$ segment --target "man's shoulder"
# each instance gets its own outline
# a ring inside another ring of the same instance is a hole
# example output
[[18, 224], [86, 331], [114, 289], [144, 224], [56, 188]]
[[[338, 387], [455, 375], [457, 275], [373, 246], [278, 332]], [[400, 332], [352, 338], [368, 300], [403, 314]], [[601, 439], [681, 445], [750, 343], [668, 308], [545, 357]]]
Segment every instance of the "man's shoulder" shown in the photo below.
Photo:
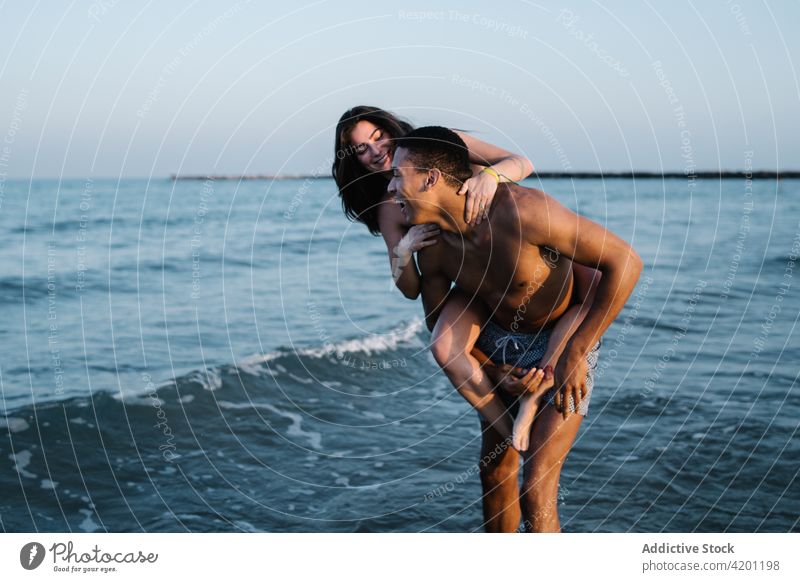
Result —
[[520, 186], [516, 184], [504, 184], [498, 187], [499, 215], [505, 220], [510, 220], [517, 223], [526, 224], [537, 219], [543, 213], [547, 212], [548, 202], [553, 199], [542, 190]]
[[542, 203], [550, 196], [542, 190], [534, 188], [525, 187], [514, 183], [502, 184], [508, 192], [508, 196], [519, 203], [530, 204]]

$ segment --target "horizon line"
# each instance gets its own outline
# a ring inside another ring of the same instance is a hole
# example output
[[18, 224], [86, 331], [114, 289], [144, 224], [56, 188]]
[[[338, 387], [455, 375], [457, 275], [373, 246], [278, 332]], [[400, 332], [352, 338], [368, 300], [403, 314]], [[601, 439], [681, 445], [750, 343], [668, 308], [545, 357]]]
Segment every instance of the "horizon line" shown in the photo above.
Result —
[[[535, 171], [524, 180], [543, 178], [610, 179], [628, 178], [633, 179], [683, 178], [688, 179], [722, 178], [771, 179], [800, 179], [800, 170], [789, 169], [781, 170], [762, 170], [700, 170], [689, 173], [682, 171], [629, 170], [625, 171], [565, 171], [551, 170]], [[173, 181], [184, 180], [281, 180], [319, 180], [334, 179], [331, 175], [326, 174], [322, 175], [310, 173], [285, 174], [198, 174], [140, 175], [118, 176], [111, 175], [99, 176], [76, 175], [66, 176], [12, 176], [0, 174], [0, 181], [68, 180], [169, 180]]]
[[[795, 179], [800, 178], [800, 170], [706, 170], [690, 172], [678, 171], [666, 171], [633, 170], [629, 171], [535, 171], [523, 180], [541, 178], [608, 179], [616, 178], [637, 179], [679, 178], [694, 179], [714, 178], [721, 179], [737, 178], [754, 179]], [[193, 174], [171, 174], [169, 178], [173, 181], [186, 180], [241, 180], [318, 180], [333, 179], [331, 175], [298, 174]]]

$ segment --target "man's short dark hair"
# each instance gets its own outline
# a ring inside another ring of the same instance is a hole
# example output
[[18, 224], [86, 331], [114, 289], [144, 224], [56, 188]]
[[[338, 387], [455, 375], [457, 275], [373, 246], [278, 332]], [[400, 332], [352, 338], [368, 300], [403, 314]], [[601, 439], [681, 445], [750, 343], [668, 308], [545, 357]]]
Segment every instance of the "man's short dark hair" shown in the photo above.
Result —
[[443, 178], [448, 185], [459, 188], [472, 174], [467, 147], [463, 140], [453, 131], [447, 128], [438, 126], [427, 126], [413, 130], [402, 137], [395, 139], [396, 147], [401, 147], [407, 150], [409, 162], [422, 172], [435, 168], [442, 172]]

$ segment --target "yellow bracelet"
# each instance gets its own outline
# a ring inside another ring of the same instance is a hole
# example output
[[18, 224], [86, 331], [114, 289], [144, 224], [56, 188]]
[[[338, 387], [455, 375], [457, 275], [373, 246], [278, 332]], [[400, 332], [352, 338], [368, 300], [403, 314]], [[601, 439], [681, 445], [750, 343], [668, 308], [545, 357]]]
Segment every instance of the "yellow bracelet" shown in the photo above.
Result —
[[490, 167], [487, 167], [480, 171], [483, 173], [487, 173], [495, 177], [496, 180], [498, 184], [502, 181], [501, 180], [500, 176], [497, 171]]

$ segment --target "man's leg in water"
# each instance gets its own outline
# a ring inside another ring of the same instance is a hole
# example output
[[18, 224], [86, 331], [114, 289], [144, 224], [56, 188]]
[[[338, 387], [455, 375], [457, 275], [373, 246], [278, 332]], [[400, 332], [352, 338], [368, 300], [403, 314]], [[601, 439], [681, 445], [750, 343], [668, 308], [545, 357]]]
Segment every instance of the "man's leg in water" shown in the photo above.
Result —
[[480, 467], [480, 475], [483, 492], [484, 529], [489, 533], [514, 533], [519, 529], [521, 515], [518, 476], [519, 470], [520, 454], [504, 438], [485, 421], [481, 421], [482, 439]]
[[524, 467], [521, 499], [523, 523], [527, 532], [560, 532], [560, 527], [557, 505], [558, 486], [561, 470], [578, 432], [583, 416], [577, 413], [571, 413], [565, 421], [552, 404], [546, 404], [534, 421], [528, 450], [524, 454]]

